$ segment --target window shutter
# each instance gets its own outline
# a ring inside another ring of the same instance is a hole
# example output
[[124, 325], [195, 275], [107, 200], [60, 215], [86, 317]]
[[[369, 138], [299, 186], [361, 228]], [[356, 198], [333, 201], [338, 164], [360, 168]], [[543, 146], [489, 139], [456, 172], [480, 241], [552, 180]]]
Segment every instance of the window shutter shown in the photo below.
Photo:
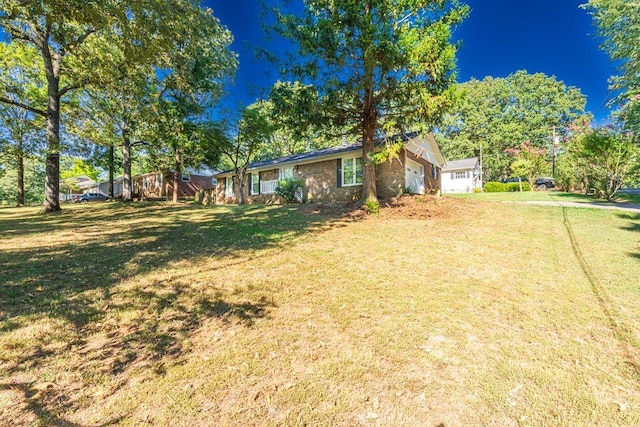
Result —
[[337, 188], [341, 188], [342, 186], [342, 159], [338, 158], [340, 159], [337, 159]]
[[455, 179], [455, 172], [451, 172], [451, 179]]
[[253, 174], [251, 173], [248, 174], [249, 191], [249, 195], [253, 195]]
[[258, 193], [256, 194], [261, 194], [261, 174], [262, 173], [258, 172]]

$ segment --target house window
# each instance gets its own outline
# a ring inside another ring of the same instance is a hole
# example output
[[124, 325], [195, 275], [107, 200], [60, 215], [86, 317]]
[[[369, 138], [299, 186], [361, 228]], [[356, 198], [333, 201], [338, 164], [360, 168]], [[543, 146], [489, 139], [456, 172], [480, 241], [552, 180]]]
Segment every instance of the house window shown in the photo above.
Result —
[[458, 171], [456, 172], [452, 172], [452, 179], [463, 179], [467, 177], [466, 172], [462, 171]]
[[225, 186], [225, 197], [233, 197], [234, 193], [233, 182], [233, 177], [226, 177]]
[[189, 182], [190, 180], [190, 174], [188, 173], [184, 173], [184, 171], [181, 175], [181, 178], [182, 182]]
[[343, 159], [342, 172], [342, 186], [358, 185], [362, 184], [363, 180], [362, 173], [362, 157], [355, 158]]
[[438, 178], [438, 168], [434, 165], [432, 165], [432, 179], [437, 180]]
[[260, 177], [259, 172], [257, 173], [252, 173], [251, 176], [251, 193], [252, 195], [256, 195], [260, 193]]
[[288, 168], [283, 168], [279, 169], [279, 180], [282, 180], [288, 178], [293, 178], [294, 176], [294, 168], [292, 167], [286, 167]]

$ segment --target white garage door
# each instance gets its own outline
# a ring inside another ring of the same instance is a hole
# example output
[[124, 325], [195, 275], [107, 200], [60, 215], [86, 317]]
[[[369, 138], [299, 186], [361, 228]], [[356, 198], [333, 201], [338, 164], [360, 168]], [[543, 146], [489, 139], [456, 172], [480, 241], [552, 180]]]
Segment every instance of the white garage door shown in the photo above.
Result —
[[425, 176], [425, 171], [424, 166], [408, 158], [406, 160], [406, 168], [405, 179], [406, 187], [411, 190], [412, 193], [419, 194], [424, 194], [425, 190], [424, 182]]

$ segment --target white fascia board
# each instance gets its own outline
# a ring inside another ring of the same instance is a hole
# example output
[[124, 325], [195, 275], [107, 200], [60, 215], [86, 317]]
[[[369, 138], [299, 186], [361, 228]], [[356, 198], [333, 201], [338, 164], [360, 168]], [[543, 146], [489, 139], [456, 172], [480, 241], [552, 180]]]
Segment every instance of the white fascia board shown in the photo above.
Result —
[[445, 163], [445, 161], [435, 140], [431, 134], [427, 134], [423, 137], [411, 139], [405, 143], [405, 149], [411, 152], [415, 155], [424, 159], [442, 169]]

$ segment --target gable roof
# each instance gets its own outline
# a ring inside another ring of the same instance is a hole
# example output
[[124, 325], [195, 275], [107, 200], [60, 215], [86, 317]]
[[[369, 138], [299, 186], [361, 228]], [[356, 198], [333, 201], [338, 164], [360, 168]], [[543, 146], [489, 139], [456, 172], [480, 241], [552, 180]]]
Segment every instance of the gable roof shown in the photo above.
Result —
[[[349, 145], [341, 145], [318, 150], [301, 153], [278, 158], [263, 160], [250, 163], [247, 168], [247, 171], [256, 170], [273, 169], [290, 164], [309, 163], [316, 159], [329, 158], [346, 153], [360, 151], [362, 150], [362, 140]], [[443, 164], [444, 160], [440, 151], [432, 137], [426, 137], [433, 149], [418, 155], [430, 154], [435, 158], [433, 160]], [[399, 139], [404, 143], [415, 140], [418, 135], [415, 131], [410, 133], [404, 133], [395, 135], [389, 139], [393, 140]], [[378, 147], [382, 146], [385, 142], [387, 138], [379, 138], [374, 141], [374, 145]], [[233, 169], [218, 173], [216, 176], [235, 173]], [[422, 145], [415, 144], [423, 149]], [[432, 159], [426, 159], [431, 161]]]
[[67, 183], [65, 184], [70, 185], [74, 185], [78, 188], [82, 190], [88, 189], [97, 183], [94, 180], [84, 175], [74, 177], [65, 179], [60, 181]]
[[474, 169], [477, 165], [479, 161], [478, 157], [469, 158], [447, 162], [443, 168], [443, 172], [458, 170]]
[[351, 145], [331, 147], [319, 150], [311, 151], [287, 156], [279, 158], [263, 160], [251, 163], [248, 167], [248, 169], [259, 169], [278, 166], [283, 164], [300, 162], [322, 157], [328, 156], [360, 150], [363, 145], [359, 142]]

